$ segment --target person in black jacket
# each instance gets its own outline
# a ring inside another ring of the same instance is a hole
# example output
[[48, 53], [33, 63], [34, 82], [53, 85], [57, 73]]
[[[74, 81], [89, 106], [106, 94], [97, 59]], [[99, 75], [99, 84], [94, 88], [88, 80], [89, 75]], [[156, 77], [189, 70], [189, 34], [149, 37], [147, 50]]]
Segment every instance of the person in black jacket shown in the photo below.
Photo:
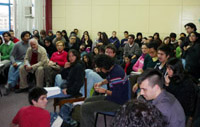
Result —
[[194, 82], [191, 76], [187, 75], [184, 71], [184, 69], [181, 60], [177, 58], [170, 58], [166, 64], [167, 68], [167, 74], [165, 77], [165, 86], [166, 90], [175, 96], [178, 100], [182, 106], [184, 110], [187, 120], [191, 120], [194, 115], [195, 107], [195, 103], [197, 96], [196, 87]]
[[48, 37], [47, 36], [44, 40], [44, 48], [45, 48], [48, 55], [48, 58], [51, 58], [52, 54], [57, 51], [56, 47], [53, 45], [51, 39]]
[[61, 85], [62, 92], [65, 94], [69, 94], [73, 96], [75, 96], [80, 95], [79, 90], [80, 92], [80, 89], [83, 85], [84, 84], [85, 70], [84, 64], [80, 61], [80, 56], [77, 50], [72, 49], [70, 50], [69, 50], [67, 58], [69, 62], [66, 62], [65, 67], [61, 72], [62, 79], [66, 80], [66, 82], [62, 84]]
[[184, 47], [184, 50], [183, 55], [185, 59], [186, 63], [185, 69], [189, 72], [187, 73], [190, 73], [198, 82], [198, 80], [200, 77], [200, 42], [198, 38], [199, 34], [196, 32], [191, 32], [189, 36], [189, 41], [190, 39], [191, 44], [186, 47]]

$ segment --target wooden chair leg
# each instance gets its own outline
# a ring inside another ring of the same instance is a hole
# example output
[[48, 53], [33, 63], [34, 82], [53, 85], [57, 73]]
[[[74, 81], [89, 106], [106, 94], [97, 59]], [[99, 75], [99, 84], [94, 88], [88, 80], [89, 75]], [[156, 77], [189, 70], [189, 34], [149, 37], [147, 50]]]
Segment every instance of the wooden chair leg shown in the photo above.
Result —
[[95, 127], [97, 126], [98, 114], [97, 112], [96, 114], [95, 123]]

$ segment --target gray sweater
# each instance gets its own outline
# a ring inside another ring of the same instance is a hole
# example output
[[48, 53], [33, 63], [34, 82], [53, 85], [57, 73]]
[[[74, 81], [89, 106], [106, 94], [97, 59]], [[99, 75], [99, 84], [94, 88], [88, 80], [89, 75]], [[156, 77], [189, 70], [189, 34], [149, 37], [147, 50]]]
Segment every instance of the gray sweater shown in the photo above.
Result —
[[137, 59], [141, 54], [142, 53], [140, 48], [138, 44], [137, 43], [133, 43], [133, 45], [131, 48], [129, 43], [128, 42], [124, 47], [124, 55], [132, 55], [130, 56], [136, 55]]
[[14, 45], [14, 46], [11, 52], [10, 59], [12, 63], [12, 64], [18, 61], [23, 62], [26, 52], [29, 46], [29, 43], [25, 43], [22, 41], [18, 42]]

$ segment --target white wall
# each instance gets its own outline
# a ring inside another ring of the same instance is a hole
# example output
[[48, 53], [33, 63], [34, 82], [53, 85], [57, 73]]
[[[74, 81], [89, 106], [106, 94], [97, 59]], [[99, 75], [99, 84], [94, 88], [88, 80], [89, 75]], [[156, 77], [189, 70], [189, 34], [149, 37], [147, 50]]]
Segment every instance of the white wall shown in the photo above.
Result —
[[159, 32], [161, 35], [161, 39], [170, 34], [170, 32], [174, 32], [178, 34], [182, 32], [185, 32], [184, 28], [184, 24], [191, 22], [195, 23], [199, 30], [200, 26], [199, 18], [200, 20], [200, 0], [53, 0], [52, 6], [53, 10], [53, 17], [52, 22], [53, 26], [53, 31], [61, 30], [66, 29], [69, 34], [74, 28], [78, 28], [82, 37], [83, 30], [88, 30], [93, 39], [95, 38], [98, 31], [105, 31], [110, 37], [113, 30], [117, 31], [119, 38], [123, 38], [123, 31], [127, 30], [131, 33], [135, 34], [138, 32], [142, 32], [146, 36], [151, 35], [156, 32]]
[[32, 18], [26, 18], [25, 15], [25, 7], [28, 6], [32, 6], [32, 0], [15, 0], [15, 33], [16, 37], [20, 38], [21, 40], [20, 36], [23, 31], [30, 31], [32, 33], [33, 30], [36, 29], [40, 31], [41, 29], [45, 29], [45, 0], [33, 0], [35, 4], [35, 16]]

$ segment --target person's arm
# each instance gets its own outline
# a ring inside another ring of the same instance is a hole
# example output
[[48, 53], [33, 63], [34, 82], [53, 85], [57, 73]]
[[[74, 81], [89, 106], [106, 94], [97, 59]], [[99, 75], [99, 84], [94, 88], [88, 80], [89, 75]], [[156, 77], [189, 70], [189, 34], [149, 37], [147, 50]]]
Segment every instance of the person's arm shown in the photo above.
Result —
[[[44, 48], [40, 47], [41, 49], [37, 49], [40, 50], [41, 59], [40, 57], [40, 59], [36, 64], [32, 65], [33, 70], [34, 70], [40, 66], [43, 66], [48, 60], [46, 50]], [[39, 46], [37, 47], [39, 48]], [[38, 55], [39, 55], [39, 54], [38, 53]]]
[[17, 50], [16, 45], [12, 48], [12, 50], [10, 54], [10, 59], [12, 64], [16, 63], [15, 60], [14, 56], [17, 54]]

